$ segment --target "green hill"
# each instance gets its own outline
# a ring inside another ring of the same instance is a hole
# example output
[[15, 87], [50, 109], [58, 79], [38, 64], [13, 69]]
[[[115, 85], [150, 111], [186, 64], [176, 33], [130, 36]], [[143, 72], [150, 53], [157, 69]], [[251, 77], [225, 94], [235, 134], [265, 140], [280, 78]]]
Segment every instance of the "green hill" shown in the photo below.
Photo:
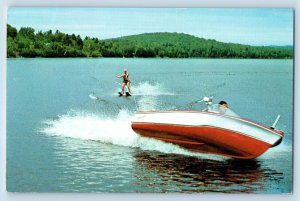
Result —
[[78, 35], [65, 34], [58, 31], [54, 33], [51, 31], [36, 33], [34, 29], [29, 27], [22, 28], [18, 31], [9, 25], [7, 27], [7, 41], [8, 46], [7, 51], [8, 57], [137, 57], [150, 58], [154, 57], [167, 58], [267, 58], [293, 58], [293, 48], [282, 47], [258, 47], [254, 46], [219, 42], [215, 40], [209, 40], [182, 33], [148, 33], [117, 38], [113, 39], [101, 40], [94, 38], [87, 37], [83, 39]]
[[260, 47], [230, 43], [225, 43], [196, 37], [191, 35], [180, 33], [147, 33], [145, 34], [127, 36], [105, 41], [112, 43], [116, 48], [121, 50], [119, 56], [132, 57], [159, 57], [182, 58], [191, 58], [195, 57], [204, 58], [293, 58], [293, 48], [265, 47]]

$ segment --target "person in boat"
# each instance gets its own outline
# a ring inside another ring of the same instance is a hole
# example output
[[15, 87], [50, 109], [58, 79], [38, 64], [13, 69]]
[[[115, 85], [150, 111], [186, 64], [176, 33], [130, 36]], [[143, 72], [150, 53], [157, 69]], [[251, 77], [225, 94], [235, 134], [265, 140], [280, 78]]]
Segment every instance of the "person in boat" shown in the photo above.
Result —
[[229, 106], [227, 102], [225, 101], [220, 101], [219, 104], [219, 111], [221, 114], [225, 114], [227, 109], [229, 108]]
[[130, 82], [129, 77], [128, 70], [126, 69], [124, 69], [124, 74], [117, 76], [115, 77], [122, 78], [123, 78], [122, 89], [122, 95], [124, 95], [125, 86], [127, 86], [129, 94], [131, 94], [130, 86], [131, 84], [131, 80]]
[[204, 97], [206, 98], [202, 100], [207, 103], [207, 108], [201, 111], [209, 112], [218, 113], [227, 115], [237, 117], [239, 117], [239, 115], [238, 115], [229, 108], [229, 104], [225, 101], [223, 100], [218, 103], [220, 104], [212, 104], [212, 99], [210, 98]]

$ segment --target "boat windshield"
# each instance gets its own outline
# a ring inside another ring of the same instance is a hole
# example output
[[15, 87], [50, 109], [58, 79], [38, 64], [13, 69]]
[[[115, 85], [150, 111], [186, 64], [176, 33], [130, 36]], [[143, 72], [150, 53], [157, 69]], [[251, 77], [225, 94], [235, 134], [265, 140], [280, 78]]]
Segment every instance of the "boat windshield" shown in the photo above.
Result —
[[212, 112], [219, 113], [231, 116], [238, 117], [239, 117], [236, 113], [231, 110], [232, 109], [226, 108], [227, 109], [220, 108], [220, 105], [218, 104], [214, 104], [210, 106], [208, 106], [208, 109], [206, 111]]

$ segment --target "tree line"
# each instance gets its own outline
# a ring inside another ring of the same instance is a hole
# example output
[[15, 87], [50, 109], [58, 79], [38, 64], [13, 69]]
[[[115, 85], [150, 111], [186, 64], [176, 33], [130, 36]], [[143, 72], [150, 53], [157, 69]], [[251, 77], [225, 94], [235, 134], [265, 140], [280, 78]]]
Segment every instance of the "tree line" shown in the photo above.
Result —
[[44, 32], [40, 31], [36, 32], [32, 27], [23, 27], [18, 30], [8, 24], [7, 27], [7, 56], [12, 58], [25, 57], [33, 58], [36, 57], [45, 57], [49, 58], [54, 57], [135, 57], [152, 58], [156, 57], [163, 58], [251, 58], [274, 59], [288, 59], [293, 58], [293, 47], [263, 47], [219, 42], [215, 40], [210, 40], [196, 37], [191, 35], [180, 33], [148, 33], [137, 35], [128, 36], [112, 39], [100, 40], [97, 38], [86, 37], [82, 39], [80, 35], [70, 34], [66, 34], [59, 31], [52, 32], [51, 30]]

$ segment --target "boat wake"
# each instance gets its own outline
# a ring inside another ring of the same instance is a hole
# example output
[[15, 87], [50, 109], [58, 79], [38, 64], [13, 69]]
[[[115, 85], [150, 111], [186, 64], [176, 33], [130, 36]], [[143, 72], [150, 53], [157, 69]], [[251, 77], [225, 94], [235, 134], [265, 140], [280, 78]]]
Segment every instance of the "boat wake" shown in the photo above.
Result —
[[138, 107], [139, 111], [145, 111], [161, 109], [175, 109], [173, 108], [168, 107], [170, 106], [165, 105], [160, 101], [159, 100], [159, 96], [174, 96], [175, 94], [171, 92], [168, 91], [162, 84], [158, 83], [152, 84], [148, 82], [140, 82], [142, 83], [138, 83], [135, 87], [133, 84], [132, 89], [134, 91], [133, 96], [137, 96], [136, 102]]
[[127, 110], [121, 110], [117, 117], [113, 118], [80, 111], [71, 111], [67, 114], [59, 116], [57, 119], [50, 119], [42, 121], [42, 127], [39, 132], [51, 136], [55, 136], [66, 137], [84, 140], [90, 140], [122, 146], [137, 148], [144, 150], [158, 151], [164, 153], [170, 153], [177, 154], [200, 157], [202, 158], [219, 160], [223, 158], [204, 154], [191, 152], [179, 147], [179, 146], [153, 139], [142, 137], [135, 133], [131, 128], [131, 119], [132, 117]]

